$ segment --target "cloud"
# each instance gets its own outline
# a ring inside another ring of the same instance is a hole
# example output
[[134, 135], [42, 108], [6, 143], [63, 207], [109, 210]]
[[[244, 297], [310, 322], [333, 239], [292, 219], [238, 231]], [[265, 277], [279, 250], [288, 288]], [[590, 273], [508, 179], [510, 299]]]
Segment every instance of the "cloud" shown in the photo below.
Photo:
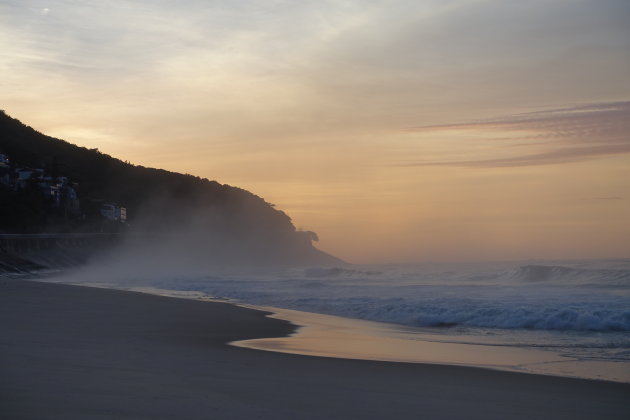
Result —
[[480, 135], [498, 132], [508, 135], [500, 138], [497, 148], [521, 145], [535, 147], [534, 151], [518, 149], [519, 153], [500, 157], [451, 160], [431, 160], [400, 162], [395, 166], [455, 166], [478, 167], [506, 167], [529, 166], [571, 163], [599, 158], [605, 156], [630, 153], [630, 101], [599, 103], [517, 114], [509, 116], [477, 121], [415, 127], [408, 130], [426, 135], [437, 132], [462, 131], [474, 133], [476, 139]]
[[611, 130], [625, 135], [630, 127], [630, 101], [619, 101], [621, 102], [598, 103], [570, 107], [524, 113], [484, 120], [445, 124], [413, 127], [408, 130], [413, 131], [425, 131], [459, 129], [494, 129], [516, 131], [528, 131], [537, 130], [544, 131], [548, 137], [562, 136], [567, 137], [579, 137], [592, 134], [592, 131]]
[[570, 163], [588, 160], [604, 156], [619, 154], [630, 153], [630, 144], [584, 147], [567, 148], [541, 153], [494, 159], [462, 161], [428, 162], [416, 162], [399, 165], [401, 166], [455, 166], [478, 167], [507, 167], [530, 166]]

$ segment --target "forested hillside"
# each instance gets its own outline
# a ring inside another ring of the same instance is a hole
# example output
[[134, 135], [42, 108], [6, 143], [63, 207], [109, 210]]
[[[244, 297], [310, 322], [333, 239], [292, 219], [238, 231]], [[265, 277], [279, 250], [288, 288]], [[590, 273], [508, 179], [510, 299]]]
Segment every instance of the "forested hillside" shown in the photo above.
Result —
[[[77, 146], [63, 140], [47, 136], [13, 118], [0, 111], [0, 153], [8, 158], [10, 167], [5, 167], [5, 180], [15, 176], [16, 169], [24, 167], [42, 169], [47, 178], [65, 177], [71, 181], [79, 200], [81, 211], [71, 218], [66, 212], [51, 215], [46, 202], [33, 188], [16, 188], [7, 183], [0, 185], [0, 232], [21, 232], [73, 230], [84, 231], [97, 228], [103, 230], [103, 224], [95, 223], [99, 203], [112, 202], [127, 209], [127, 222], [123, 230], [147, 232], [172, 231], [181, 228], [194, 228], [196, 234], [229, 239], [232, 248], [237, 247], [262, 249], [276, 247], [274, 253], [305, 254], [329, 257], [312, 247], [311, 240], [317, 240], [315, 233], [297, 231], [288, 216], [261, 198], [245, 190], [194, 176], [134, 165], [102, 153], [97, 150]], [[221, 247], [214, 243], [213, 248]]]

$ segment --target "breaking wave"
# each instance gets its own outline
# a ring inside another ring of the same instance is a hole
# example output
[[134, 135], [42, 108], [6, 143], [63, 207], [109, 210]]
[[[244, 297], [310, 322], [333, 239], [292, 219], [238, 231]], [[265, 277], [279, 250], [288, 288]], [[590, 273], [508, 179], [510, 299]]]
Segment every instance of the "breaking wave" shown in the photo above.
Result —
[[252, 304], [284, 308], [420, 327], [444, 327], [461, 326], [477, 328], [516, 329], [558, 331], [630, 332], [630, 260], [592, 262], [571, 262], [559, 264], [514, 264], [506, 263], [462, 265], [429, 264], [414, 266], [367, 266], [315, 267], [264, 273], [215, 273], [211, 276], [195, 276], [112, 279], [115, 287], [151, 287], [169, 291], [190, 292]]
[[465, 326], [490, 328], [588, 331], [630, 331], [630, 312], [626, 302], [601, 303], [574, 302], [569, 305], [551, 302], [536, 304], [529, 304], [515, 300], [510, 302], [480, 301], [452, 299], [422, 300], [415, 301], [408, 299], [362, 299], [357, 298], [341, 300], [302, 299], [297, 306], [288, 301], [283, 303], [296, 308], [300, 306], [311, 311], [329, 313], [341, 316], [413, 326], [442, 327]]
[[506, 273], [506, 277], [517, 281], [530, 282], [557, 282], [584, 283], [594, 282], [595, 283], [604, 281], [608, 284], [628, 284], [630, 281], [630, 270], [610, 269], [589, 269], [560, 266], [534, 265], [525, 265], [517, 268]]

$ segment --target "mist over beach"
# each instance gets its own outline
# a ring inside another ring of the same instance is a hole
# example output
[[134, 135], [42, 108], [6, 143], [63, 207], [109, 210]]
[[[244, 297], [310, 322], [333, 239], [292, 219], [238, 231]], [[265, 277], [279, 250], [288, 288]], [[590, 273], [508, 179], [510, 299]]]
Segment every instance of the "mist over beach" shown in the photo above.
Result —
[[458, 419], [625, 419], [630, 411], [630, 161], [630, 3], [622, 0], [582, 1], [355, 0], [275, 1], [122, 0], [114, 2], [0, 0], [0, 349], [0, 419], [164, 419]]

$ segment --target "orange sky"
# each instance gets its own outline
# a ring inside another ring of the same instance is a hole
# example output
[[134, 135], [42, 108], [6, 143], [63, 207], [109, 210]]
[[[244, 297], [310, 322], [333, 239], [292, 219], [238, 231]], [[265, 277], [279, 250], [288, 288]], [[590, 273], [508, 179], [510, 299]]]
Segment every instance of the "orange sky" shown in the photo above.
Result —
[[626, 1], [423, 1], [177, 1], [55, 2], [10, 0], [0, 3], [0, 90], [5, 111], [42, 132], [139, 164], [190, 173], [248, 189], [287, 212], [298, 227], [319, 232], [319, 247], [352, 262], [373, 262], [630, 257], [630, 25], [630, 7]]

